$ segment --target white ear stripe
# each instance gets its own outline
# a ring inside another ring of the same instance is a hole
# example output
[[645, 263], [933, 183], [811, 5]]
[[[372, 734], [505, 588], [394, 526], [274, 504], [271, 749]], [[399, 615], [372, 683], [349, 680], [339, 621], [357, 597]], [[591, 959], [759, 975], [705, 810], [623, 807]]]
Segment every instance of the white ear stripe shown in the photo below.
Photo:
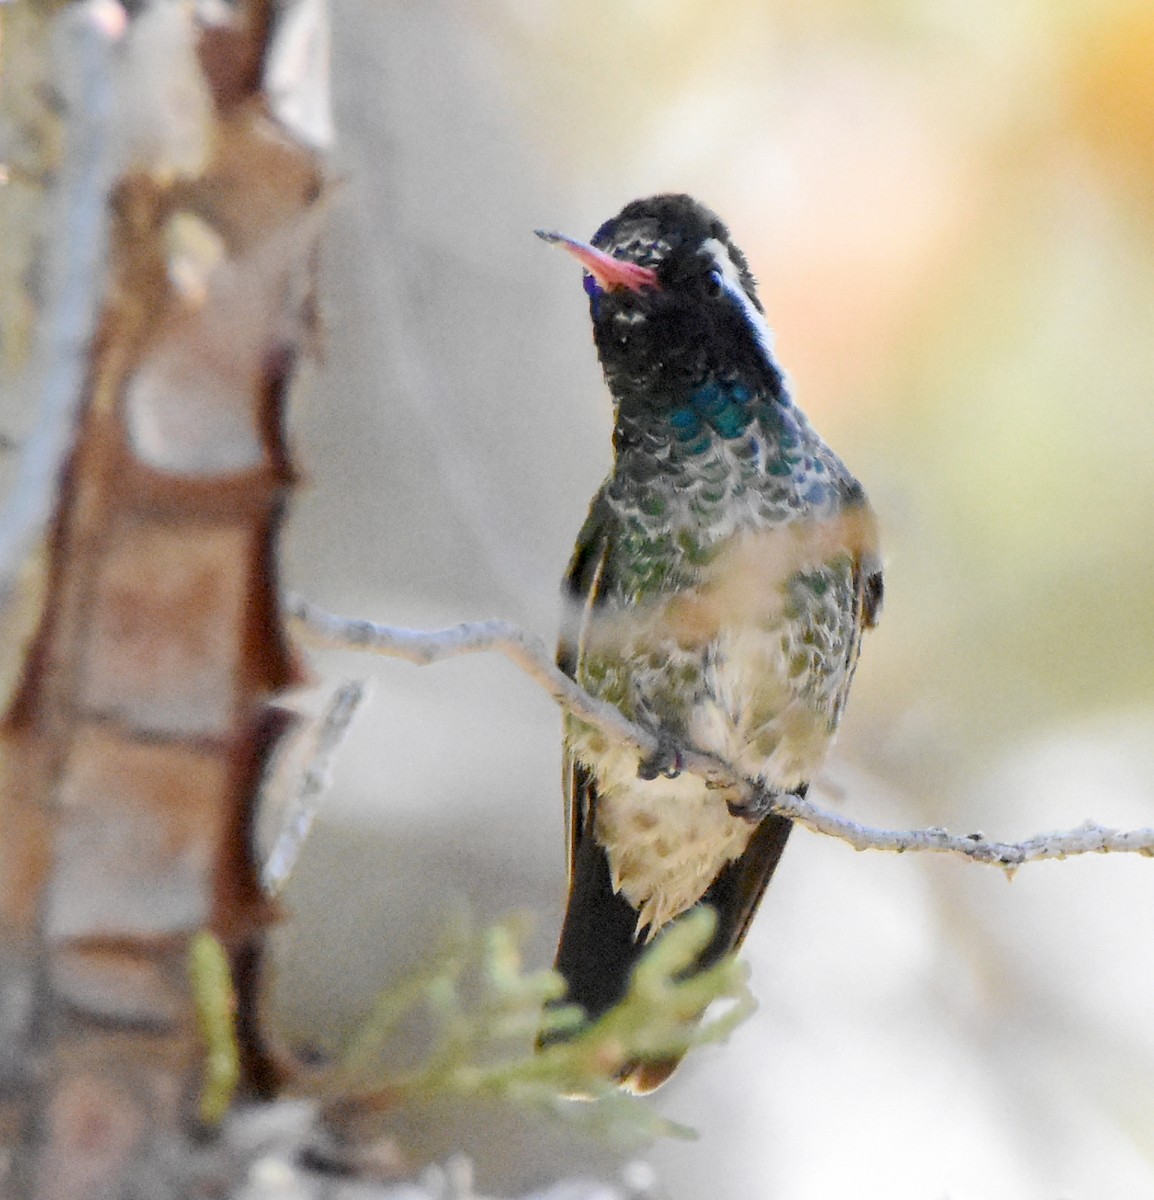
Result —
[[712, 257], [722, 278], [722, 284], [726, 292], [742, 312], [746, 322], [756, 342], [768, 361], [772, 364], [773, 335], [767, 324], [763, 315], [751, 301], [742, 284], [740, 272], [732, 260], [725, 245], [717, 239], [710, 238], [703, 245], [703, 250]]

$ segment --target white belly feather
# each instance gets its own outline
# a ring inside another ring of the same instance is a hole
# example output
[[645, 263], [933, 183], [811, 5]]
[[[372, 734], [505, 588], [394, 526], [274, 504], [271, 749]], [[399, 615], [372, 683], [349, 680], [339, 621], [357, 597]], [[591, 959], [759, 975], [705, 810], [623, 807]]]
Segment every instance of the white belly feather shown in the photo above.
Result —
[[[597, 734], [574, 731], [571, 748], [595, 773], [599, 794], [594, 832], [609, 858], [613, 886], [639, 911], [638, 932], [648, 927], [648, 937], [697, 902], [721, 870], [744, 852], [755, 827], [749, 820], [731, 815], [726, 801], [740, 798], [723, 790], [709, 789], [699, 777], [685, 773], [672, 780], [661, 776], [649, 782], [638, 777], [639, 755], [625, 746], [607, 747]], [[805, 703], [790, 683], [780, 629], [748, 628], [720, 631], [703, 665], [703, 694], [694, 708], [687, 736], [691, 745], [731, 762], [747, 778], [786, 791], [813, 777], [831, 741], [827, 722]]]

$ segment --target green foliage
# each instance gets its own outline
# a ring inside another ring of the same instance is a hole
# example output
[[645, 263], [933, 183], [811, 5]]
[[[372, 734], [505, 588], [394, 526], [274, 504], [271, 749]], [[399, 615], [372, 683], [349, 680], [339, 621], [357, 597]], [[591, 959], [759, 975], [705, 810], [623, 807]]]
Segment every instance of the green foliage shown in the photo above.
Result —
[[[551, 969], [523, 974], [521, 959], [522, 923], [514, 918], [480, 931], [461, 925], [448, 932], [440, 950], [425, 967], [380, 997], [371, 1015], [343, 1051], [324, 1088], [328, 1095], [389, 1101], [390, 1105], [437, 1095], [489, 1095], [555, 1113], [619, 1141], [631, 1142], [656, 1135], [693, 1137], [693, 1131], [661, 1118], [645, 1103], [616, 1089], [613, 1079], [628, 1063], [677, 1055], [692, 1047], [722, 1039], [755, 1008], [744, 966], [731, 957], [700, 973], [688, 972], [711, 937], [717, 916], [703, 907], [667, 928], [639, 961], [628, 993], [618, 1005], [591, 1024], [578, 1006], [558, 1004], [564, 994], [564, 981]], [[431, 1018], [436, 1029], [432, 1049], [418, 1066], [405, 1071], [389, 1067], [387, 1047], [401, 1024], [419, 1012]], [[530, 1045], [540, 1031], [572, 1031], [572, 1036], [534, 1053]], [[714, 1001], [728, 1002], [719, 1016], [700, 1017]]]
[[207, 1124], [216, 1125], [228, 1111], [240, 1077], [240, 1061], [235, 1029], [235, 996], [227, 955], [220, 941], [208, 931], [202, 930], [191, 939], [188, 961], [189, 976], [199, 1024], [205, 1045], [204, 1074], [198, 1106], [200, 1118]]

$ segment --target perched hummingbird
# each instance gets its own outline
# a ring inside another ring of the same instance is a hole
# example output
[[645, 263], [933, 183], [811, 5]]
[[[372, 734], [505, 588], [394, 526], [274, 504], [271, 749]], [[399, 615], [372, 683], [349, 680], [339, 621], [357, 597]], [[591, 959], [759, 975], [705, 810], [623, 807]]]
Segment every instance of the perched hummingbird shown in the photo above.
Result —
[[[804, 794], [834, 740], [857, 661], [861, 634], [879, 615], [883, 589], [873, 516], [861, 486], [794, 405], [772, 353], [772, 340], [746, 259], [714, 212], [684, 194], [636, 200], [600, 228], [589, 243], [538, 231], [582, 263], [598, 355], [615, 407], [613, 471], [593, 499], [563, 583], [567, 602], [558, 663], [587, 690], [654, 732], [662, 749], [648, 760], [571, 716], [565, 720], [564, 748], [569, 843], [569, 898], [554, 966], [568, 983], [568, 997], [595, 1019], [622, 997], [637, 959], [656, 932], [701, 902], [715, 907], [718, 927], [699, 964], [702, 969], [739, 946], [785, 846], [792, 823], [769, 810], [774, 795]], [[738, 786], [712, 789], [699, 777], [680, 771], [679, 748], [685, 747], [713, 753], [736, 768]], [[618, 1081], [629, 1090], [647, 1093], [663, 1083], [678, 1064], [678, 1058], [632, 1063]]]

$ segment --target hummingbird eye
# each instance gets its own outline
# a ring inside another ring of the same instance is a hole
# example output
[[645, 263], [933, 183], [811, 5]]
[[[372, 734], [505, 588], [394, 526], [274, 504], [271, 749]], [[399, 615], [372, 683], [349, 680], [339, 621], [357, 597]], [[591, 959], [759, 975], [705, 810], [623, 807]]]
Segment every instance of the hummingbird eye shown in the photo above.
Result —
[[715, 268], [709, 272], [705, 279], [704, 288], [707, 296], [712, 299], [718, 298], [722, 294], [723, 288], [723, 277], [721, 271]]

